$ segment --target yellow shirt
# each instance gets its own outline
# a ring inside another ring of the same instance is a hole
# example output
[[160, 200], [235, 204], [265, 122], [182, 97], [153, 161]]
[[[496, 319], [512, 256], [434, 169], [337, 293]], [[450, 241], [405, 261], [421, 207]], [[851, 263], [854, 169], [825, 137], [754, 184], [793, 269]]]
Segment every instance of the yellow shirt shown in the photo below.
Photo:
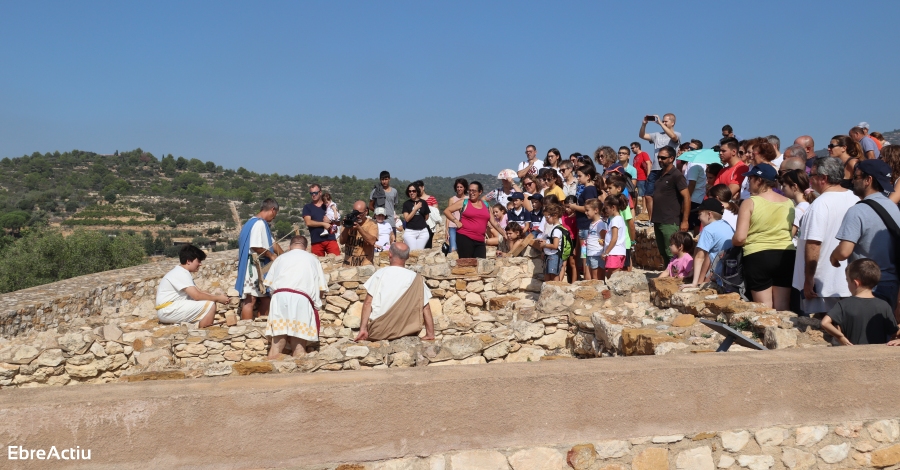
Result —
[[758, 196], [751, 196], [754, 206], [751, 216], [748, 234], [743, 250], [744, 256], [767, 250], [795, 250], [791, 235], [791, 229], [794, 219], [794, 203], [789, 199], [779, 203], [775, 203]]
[[553, 189], [544, 189], [544, 197], [551, 195], [553, 195], [557, 197], [560, 203], [564, 201], [566, 196], [562, 189], [558, 186], [554, 186]]

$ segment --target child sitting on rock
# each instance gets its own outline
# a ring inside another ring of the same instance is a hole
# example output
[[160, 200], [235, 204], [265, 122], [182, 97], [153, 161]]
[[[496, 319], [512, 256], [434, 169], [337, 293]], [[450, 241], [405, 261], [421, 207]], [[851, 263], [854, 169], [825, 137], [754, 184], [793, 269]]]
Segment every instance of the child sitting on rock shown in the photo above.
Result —
[[669, 264], [659, 277], [671, 277], [685, 279], [692, 279], [694, 264], [692, 254], [694, 247], [694, 241], [692, 235], [687, 232], [675, 232], [670, 238], [670, 247], [673, 257]]
[[877, 263], [867, 257], [853, 261], [846, 267], [845, 274], [852, 297], [841, 299], [822, 319], [821, 328], [833, 336], [840, 345], [877, 344], [884, 344], [897, 337], [898, 327], [892, 309], [887, 302], [874, 296], [872, 289], [880, 282], [881, 270]]

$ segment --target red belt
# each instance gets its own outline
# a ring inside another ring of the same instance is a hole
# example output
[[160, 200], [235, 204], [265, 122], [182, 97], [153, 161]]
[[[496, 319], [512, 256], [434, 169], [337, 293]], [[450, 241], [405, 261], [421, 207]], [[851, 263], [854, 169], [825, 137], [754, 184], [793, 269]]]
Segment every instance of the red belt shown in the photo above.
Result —
[[282, 292], [287, 292], [301, 295], [305, 297], [310, 303], [314, 313], [318, 333], [320, 329], [320, 320], [318, 312], [316, 308], [313, 300], [307, 293], [300, 291], [288, 288], [278, 288], [270, 294], [273, 295]]

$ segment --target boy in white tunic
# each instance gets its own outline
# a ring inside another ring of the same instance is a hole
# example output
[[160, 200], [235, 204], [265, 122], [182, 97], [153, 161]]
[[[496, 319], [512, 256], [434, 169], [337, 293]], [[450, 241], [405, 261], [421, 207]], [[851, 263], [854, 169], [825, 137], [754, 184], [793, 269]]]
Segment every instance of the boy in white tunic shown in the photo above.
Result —
[[274, 261], [265, 281], [272, 293], [265, 335], [273, 338], [268, 358], [277, 359], [288, 343], [293, 350], [293, 357], [303, 357], [308, 342], [318, 342], [319, 322], [318, 310], [322, 307], [321, 293], [328, 290], [327, 281], [318, 258], [305, 250], [306, 240], [304, 236], [296, 236], [291, 239], [289, 250]]
[[215, 295], [199, 290], [195, 285], [191, 274], [199, 271], [202, 261], [206, 259], [206, 254], [196, 246], [186, 244], [179, 253], [180, 264], [167, 273], [160, 282], [156, 299], [156, 310], [160, 323], [199, 322], [199, 327], [203, 328], [213, 325], [216, 309], [216, 302], [224, 304], [229, 303], [229, 298], [224, 295]]

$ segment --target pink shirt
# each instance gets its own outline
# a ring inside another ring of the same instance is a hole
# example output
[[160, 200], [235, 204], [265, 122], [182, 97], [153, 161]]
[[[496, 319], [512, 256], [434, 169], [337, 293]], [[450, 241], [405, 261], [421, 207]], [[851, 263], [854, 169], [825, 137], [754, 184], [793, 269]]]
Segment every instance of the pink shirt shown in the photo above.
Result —
[[666, 269], [671, 277], [685, 277], [693, 271], [693, 257], [685, 252], [681, 257], [672, 259]]
[[477, 242], [484, 242], [486, 230], [491, 216], [487, 204], [481, 202], [482, 207], [480, 209], [470, 202], [466, 206], [464, 211], [461, 211], [461, 220], [463, 227], [457, 230], [457, 234], [465, 236]]

